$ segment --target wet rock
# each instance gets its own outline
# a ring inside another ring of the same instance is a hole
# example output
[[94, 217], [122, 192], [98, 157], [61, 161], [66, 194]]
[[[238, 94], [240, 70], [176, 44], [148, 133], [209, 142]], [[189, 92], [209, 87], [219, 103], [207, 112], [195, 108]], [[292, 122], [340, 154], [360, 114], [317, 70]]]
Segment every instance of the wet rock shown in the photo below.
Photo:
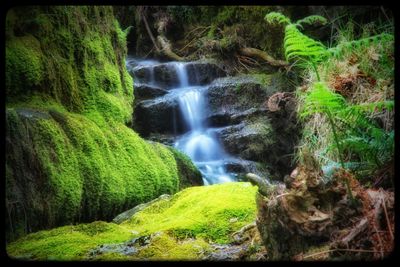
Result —
[[185, 65], [188, 75], [189, 79], [189, 83], [195, 85], [203, 85], [208, 84], [217, 78], [226, 76], [226, 73], [218, 66], [216, 64], [204, 62], [191, 62]]
[[227, 172], [239, 174], [237, 175], [243, 178], [243, 179], [247, 181], [248, 180], [244, 178], [247, 173], [254, 173], [266, 179], [270, 177], [269, 171], [268, 170], [265, 165], [258, 162], [236, 158], [226, 160], [225, 165]]
[[222, 114], [227, 113], [232, 115], [249, 109], [255, 107], [257, 108], [261, 106], [268, 96], [268, 92], [262, 84], [254, 78], [246, 76], [241, 76], [237, 77], [228, 77], [216, 79], [209, 87], [206, 95], [208, 100], [210, 109], [209, 112], [209, 116], [216, 114]]
[[275, 137], [267, 120], [263, 121], [249, 122], [243, 122], [237, 125], [229, 126], [217, 130], [218, 135], [226, 150], [228, 152], [235, 155], [238, 155], [244, 159], [267, 162], [270, 157], [271, 153], [270, 149], [273, 144]]
[[140, 100], [156, 98], [157, 97], [162, 96], [168, 93], [168, 91], [163, 89], [159, 87], [146, 84], [135, 84], [134, 87], [134, 95], [136, 100], [140, 99]]
[[184, 127], [183, 122], [179, 109], [178, 96], [173, 91], [163, 96], [149, 100], [143, 100], [136, 104], [134, 112], [134, 116], [135, 120], [134, 125], [135, 130], [139, 132], [142, 136], [147, 137], [151, 133], [169, 133], [182, 132]]
[[161, 64], [154, 66], [154, 75], [156, 84], [163, 88], [168, 89], [175, 88], [179, 86], [179, 81], [175, 65], [167, 63], [165, 64]]

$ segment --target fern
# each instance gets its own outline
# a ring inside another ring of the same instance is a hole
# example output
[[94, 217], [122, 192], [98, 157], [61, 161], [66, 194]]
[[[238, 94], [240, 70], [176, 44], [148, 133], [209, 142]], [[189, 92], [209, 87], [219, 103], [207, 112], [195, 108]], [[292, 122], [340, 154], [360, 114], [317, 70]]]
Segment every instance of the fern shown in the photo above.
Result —
[[308, 16], [302, 19], [297, 21], [296, 24], [298, 26], [302, 27], [302, 24], [313, 25], [326, 25], [327, 23], [327, 19], [321, 16], [317, 15], [310, 15], [312, 16]]
[[282, 14], [278, 12], [271, 12], [267, 14], [264, 19], [270, 24], [275, 25], [286, 25], [291, 23], [290, 19]]
[[308, 95], [306, 96], [304, 105], [299, 117], [304, 118], [313, 114], [318, 113], [323, 113], [330, 112], [331, 114], [335, 113], [339, 110], [343, 109], [345, 106], [345, 101], [343, 97], [339, 94], [332, 92], [327, 86], [327, 85], [321, 82], [316, 82], [318, 83], [314, 83], [312, 88]]
[[301, 33], [296, 27], [295, 25], [288, 25], [285, 30], [284, 46], [285, 52], [285, 56], [288, 61], [305, 60], [306, 62], [317, 63], [321, 61], [326, 56], [327, 50], [325, 46], [320, 42], [314, 40]]
[[363, 47], [367, 47], [372, 44], [376, 45], [383, 42], [389, 42], [394, 41], [394, 36], [391, 34], [386, 33], [382, 33], [382, 34], [377, 35], [348, 42], [345, 42], [340, 44], [335, 47], [328, 49], [328, 51], [332, 56], [337, 57], [341, 57], [346, 50]]

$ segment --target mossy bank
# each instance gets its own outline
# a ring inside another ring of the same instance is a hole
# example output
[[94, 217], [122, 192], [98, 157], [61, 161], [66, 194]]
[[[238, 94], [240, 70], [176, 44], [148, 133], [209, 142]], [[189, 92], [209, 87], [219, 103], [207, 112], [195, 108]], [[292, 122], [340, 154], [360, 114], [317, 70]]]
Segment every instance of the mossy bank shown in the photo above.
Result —
[[17, 7], [9, 10], [6, 19], [6, 201], [6, 240], [12, 240], [26, 233], [76, 222], [87, 222], [100, 219], [110, 219], [120, 212], [165, 193], [172, 194], [180, 189], [180, 179], [187, 181], [190, 175], [198, 175], [191, 162], [187, 163], [189, 171], [182, 171], [182, 167], [177, 166], [175, 152], [158, 143], [148, 143], [126, 126], [132, 118], [133, 82], [125, 67], [127, 29], [123, 31], [114, 17], [112, 7], [58, 6], [36, 7]]
[[208, 186], [192, 187], [185, 189], [169, 198], [161, 199], [135, 214], [128, 220], [120, 224], [109, 223], [97, 221], [93, 223], [59, 227], [48, 231], [42, 231], [25, 236], [7, 246], [7, 253], [13, 258], [36, 260], [128, 260], [149, 259], [158, 260], [162, 259], [183, 260], [189, 260], [200, 259], [212, 251], [211, 243], [226, 244], [232, 242], [230, 235], [255, 220], [256, 214], [255, 194], [258, 188], [248, 183], [235, 182]]

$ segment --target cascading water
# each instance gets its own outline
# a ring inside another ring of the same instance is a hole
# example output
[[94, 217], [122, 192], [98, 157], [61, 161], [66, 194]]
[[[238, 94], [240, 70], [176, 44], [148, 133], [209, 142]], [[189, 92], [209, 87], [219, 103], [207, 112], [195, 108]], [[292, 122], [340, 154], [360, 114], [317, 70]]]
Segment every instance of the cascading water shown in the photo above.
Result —
[[215, 135], [208, 129], [204, 126], [205, 116], [205, 112], [207, 105], [203, 94], [205, 86], [189, 86], [188, 77], [184, 63], [170, 63], [175, 64], [180, 84], [180, 88], [176, 89], [182, 92], [179, 97], [179, 107], [189, 131], [175, 142], [175, 146], [180, 150], [187, 154], [199, 168], [203, 175], [204, 184], [211, 184], [231, 181], [234, 179], [224, 170], [223, 161], [227, 156], [222, 147], [219, 143]]
[[[178, 99], [180, 112], [184, 121], [187, 131], [186, 133], [176, 139], [175, 147], [189, 156], [199, 169], [203, 176], [204, 185], [227, 182], [235, 180], [234, 176], [226, 172], [224, 164], [230, 156], [226, 154], [223, 148], [220, 144], [217, 137], [212, 129], [206, 127], [206, 115], [207, 103], [204, 94], [206, 86], [200, 86], [190, 85], [185, 63], [177, 62], [171, 62], [167, 64], [175, 70], [179, 83], [178, 87], [169, 89], [170, 94], [178, 94]], [[137, 61], [133, 59], [126, 63], [140, 68], [144, 66], [149, 69], [148, 84], [155, 85], [154, 72], [154, 66], [159, 62], [149, 61]], [[144, 82], [138, 78], [139, 83]]]

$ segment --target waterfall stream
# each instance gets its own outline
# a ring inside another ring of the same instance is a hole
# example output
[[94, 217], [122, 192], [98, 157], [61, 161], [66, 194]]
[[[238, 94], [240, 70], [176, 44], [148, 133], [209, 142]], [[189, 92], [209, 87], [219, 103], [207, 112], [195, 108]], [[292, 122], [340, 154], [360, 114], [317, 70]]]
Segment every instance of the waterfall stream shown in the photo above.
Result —
[[[176, 88], [169, 88], [170, 93], [178, 94], [179, 110], [182, 116], [184, 125], [186, 126], [187, 132], [176, 138], [174, 146], [179, 150], [189, 156], [202, 173], [203, 179], [205, 185], [227, 182], [236, 180], [234, 175], [227, 173], [224, 164], [226, 159], [230, 157], [224, 150], [214, 132], [211, 128], [207, 128], [206, 117], [206, 112], [208, 107], [206, 98], [204, 93], [208, 86], [203, 86], [191, 85], [186, 67], [186, 63], [178, 62], [171, 62], [167, 64], [175, 70], [179, 84]], [[151, 69], [147, 83], [153, 85], [157, 85], [154, 76], [154, 66], [157, 62], [147, 60], [137, 62], [137, 66], [145, 66]], [[174, 118], [171, 118], [171, 123], [173, 123]]]

